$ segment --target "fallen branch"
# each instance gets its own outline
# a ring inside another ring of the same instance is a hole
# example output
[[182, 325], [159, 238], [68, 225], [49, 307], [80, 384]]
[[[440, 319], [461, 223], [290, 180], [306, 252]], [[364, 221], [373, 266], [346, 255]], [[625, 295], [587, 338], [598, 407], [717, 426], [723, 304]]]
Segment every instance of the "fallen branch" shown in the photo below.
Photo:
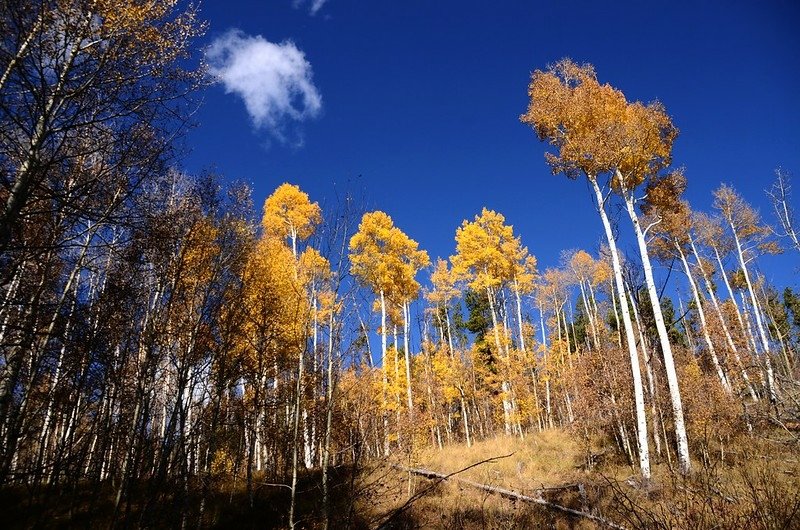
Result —
[[[435, 481], [432, 485], [418, 492], [408, 499], [405, 504], [400, 507], [387, 516], [383, 522], [377, 526], [379, 530], [386, 527], [390, 522], [405, 511], [417, 500], [433, 489], [441, 482], [458, 474], [485, 463], [491, 463], [503, 458], [507, 458], [513, 455], [513, 452], [506, 455], [492, 457], [472, 464], [455, 472], [439, 477], [425, 477]], [[392, 464], [392, 468], [409, 472], [409, 468]]]
[[448, 475], [429, 470], [403, 467], [394, 464], [394, 468], [402, 471], [407, 472], [433, 480], [441, 481], [451, 479], [457, 482], [489, 493], [498, 495], [505, 498], [536, 504], [548, 508], [575, 516], [582, 517], [617, 530], [625, 530], [623, 527], [607, 519], [594, 515], [590, 513], [572, 509], [546, 500], [539, 495], [534, 497], [503, 488], [480, 483], [460, 478], [454, 478], [452, 474]]

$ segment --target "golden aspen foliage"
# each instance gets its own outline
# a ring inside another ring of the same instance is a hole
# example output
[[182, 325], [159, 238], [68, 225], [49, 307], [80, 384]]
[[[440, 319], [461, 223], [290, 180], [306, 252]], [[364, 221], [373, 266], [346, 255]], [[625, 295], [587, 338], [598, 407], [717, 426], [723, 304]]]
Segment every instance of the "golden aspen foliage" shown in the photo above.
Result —
[[741, 405], [735, 396], [725, 392], [711, 371], [702, 369], [697, 358], [692, 358], [681, 364], [681, 380], [686, 396], [685, 401], [688, 433], [696, 451], [700, 453], [705, 461], [710, 463], [708, 451], [720, 443], [730, 443], [730, 438], [743, 431], [743, 426], [740, 419]]
[[568, 59], [563, 59], [545, 71], [535, 70], [527, 91], [530, 99], [527, 111], [519, 119], [533, 128], [541, 140], [549, 142], [558, 150], [558, 154], [547, 153], [546, 158], [555, 173], [563, 173], [573, 179], [582, 173], [592, 179], [603, 173], [614, 173], [613, 188], [631, 190], [669, 164], [672, 144], [678, 133], [662, 105], [656, 102], [645, 105], [639, 102], [629, 103], [622, 92], [607, 84], [600, 84], [593, 67], [589, 64], [579, 65]]
[[596, 265], [594, 258], [584, 250], [577, 250], [568, 258], [569, 265], [579, 281], [592, 281]]
[[349, 246], [350, 250], [351, 273], [363, 284], [370, 288], [376, 294], [382, 292], [391, 299], [397, 302], [408, 301], [416, 297], [420, 286], [415, 279], [416, 272], [430, 263], [427, 252], [418, 249], [418, 243], [410, 238], [394, 225], [390, 216], [380, 210], [364, 214], [357, 233], [351, 238]]
[[292, 244], [292, 249], [296, 253], [296, 242], [305, 240], [313, 234], [317, 226], [321, 221], [321, 211], [319, 205], [315, 202], [311, 202], [307, 194], [294, 184], [283, 183], [265, 200], [262, 223], [265, 234], [269, 237], [276, 237], [289, 240]]
[[394, 344], [388, 347], [385, 363], [383, 368], [386, 375], [386, 385], [384, 389], [385, 395], [391, 396], [395, 399], [387, 399], [384, 405], [385, 410], [394, 412], [403, 408], [404, 404], [401, 399], [405, 392], [407, 386], [405, 358], [398, 350]]
[[300, 255], [298, 259], [298, 274], [300, 282], [306, 287], [318, 292], [323, 284], [331, 279], [330, 262], [315, 249], [311, 247], [307, 247]]
[[770, 227], [762, 223], [759, 212], [746, 202], [736, 190], [726, 184], [722, 184], [718, 189], [713, 192], [714, 199], [713, 206], [718, 210], [725, 221], [744, 245], [745, 241], [748, 248], [756, 248], [761, 254], [778, 254], [782, 251], [777, 242], [768, 238], [772, 234]]
[[[186, 43], [188, 39], [202, 34], [204, 27], [196, 23], [194, 11], [188, 11], [171, 20], [172, 15], [179, 4], [178, 0], [164, 0], [156, 2], [123, 1], [117, 0], [93, 0], [89, 2], [99, 24], [95, 25], [96, 38], [105, 39], [134, 39], [139, 43], [138, 52], [138, 60], [145, 62], [157, 61], [161, 63], [169, 63], [186, 56]], [[102, 51], [97, 47], [97, 54]]]
[[505, 224], [505, 219], [502, 214], [483, 208], [482, 212], [471, 222], [465, 220], [456, 232], [456, 253], [451, 259], [453, 270], [458, 277], [467, 279], [470, 289], [478, 291], [497, 288], [510, 279], [514, 272], [514, 258], [518, 257], [520, 244], [519, 239], [514, 237], [512, 226]]
[[610, 265], [607, 260], [597, 260], [594, 267], [591, 278], [593, 287], [601, 285], [605, 283], [613, 281], [613, 273]]
[[528, 254], [528, 248], [516, 246], [520, 249], [516, 258], [512, 263], [512, 279], [514, 283], [513, 288], [520, 294], [529, 294], [534, 290], [535, 282], [538, 277], [537, 266], [537, 260], [535, 256]]
[[181, 260], [178, 266], [181, 270], [179, 277], [185, 289], [192, 291], [207, 285], [211, 279], [213, 272], [214, 257], [219, 254], [219, 246], [216, 241], [218, 230], [208, 218], [202, 218], [193, 224], [187, 235]]
[[296, 274], [296, 264], [292, 252], [282, 241], [266, 238], [257, 243], [245, 266], [243, 277], [243, 290], [241, 302], [245, 316], [244, 326], [247, 342], [245, 361], [256, 367], [263, 362], [263, 356], [268, 355], [272, 358], [292, 353], [296, 355], [307, 329], [308, 301]]
[[430, 280], [433, 288], [424, 294], [429, 303], [436, 306], [446, 306], [449, 302], [457, 297], [461, 294], [461, 290], [457, 286], [457, 277], [449, 266], [447, 260], [438, 258], [431, 274]]
[[651, 179], [647, 184], [645, 200], [641, 204], [641, 210], [645, 217], [644, 222], [651, 227], [653, 233], [656, 237], [650, 240], [650, 248], [661, 260], [670, 260], [678, 255], [678, 247], [685, 254], [689, 253], [690, 232], [692, 228], [692, 213], [688, 203], [680, 198], [686, 187], [686, 180], [681, 169]]

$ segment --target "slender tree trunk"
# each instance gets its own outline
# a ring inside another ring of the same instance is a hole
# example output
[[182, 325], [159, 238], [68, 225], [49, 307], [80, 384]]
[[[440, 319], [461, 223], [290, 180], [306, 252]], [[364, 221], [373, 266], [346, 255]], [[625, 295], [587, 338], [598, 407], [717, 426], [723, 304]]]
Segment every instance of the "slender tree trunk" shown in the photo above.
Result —
[[748, 291], [758, 332], [760, 337], [764, 355], [764, 360], [767, 377], [767, 383], [770, 400], [773, 404], [777, 402], [778, 397], [778, 393], [775, 382], [771, 359], [771, 353], [769, 343], [762, 320], [760, 308], [755, 294], [738, 234], [733, 223], [729, 223], [733, 234], [738, 258]]
[[383, 409], [382, 413], [384, 432], [384, 455], [388, 455], [390, 451], [389, 443], [388, 420], [386, 410], [387, 400], [388, 378], [386, 363], [387, 345], [386, 312], [385, 294], [381, 288], [380, 293], [381, 315], [381, 368], [383, 380], [383, 393], [382, 391]]
[[334, 365], [333, 361], [334, 343], [334, 325], [335, 321], [333, 308], [331, 310], [329, 320], [329, 332], [327, 365], [326, 398], [326, 413], [324, 443], [322, 461], [322, 472], [323, 504], [325, 511], [325, 516], [324, 529], [327, 530], [330, 526], [331, 512], [331, 508], [329, 488], [329, 471], [331, 442], [332, 422], [334, 403], [333, 399], [334, 395], [334, 378], [333, 373]]
[[703, 335], [713, 365], [723, 388], [727, 394], [731, 394], [732, 390], [727, 377], [719, 361], [712, 341], [709, 332], [702, 301], [686, 257], [677, 240], [674, 243], [682, 263], [695, 301]]
[[454, 351], [453, 342], [449, 312], [447, 304], [445, 304], [444, 308], [447, 337], [449, 349], [451, 356], [454, 355], [455, 349]]
[[412, 384], [411, 377], [411, 364], [409, 343], [410, 321], [410, 311], [408, 302], [403, 302], [402, 306], [404, 322], [404, 331], [403, 329], [406, 369], [407, 404], [408, 408], [409, 418], [413, 425], [413, 418], [414, 414], [413, 407]]
[[658, 293], [656, 288], [646, 243], [635, 208], [631, 191], [624, 191], [624, 198], [628, 213], [633, 225], [641, 257], [646, 286], [650, 300], [660, 343], [672, 406], [678, 456], [682, 473], [689, 473], [691, 466], [682, 403], [672, 350], [662, 312]]
[[465, 398], [463, 389], [460, 385], [458, 388], [460, 396], [460, 404], [465, 433], [466, 442], [469, 449], [472, 446], [472, 442], [470, 432], [469, 422], [468, 415], [468, 410], [465, 402]]
[[548, 349], [544, 318], [544, 313], [543, 304], [540, 300], [539, 307], [541, 332], [542, 334], [542, 342], [544, 354], [545, 378], [545, 397], [547, 421], [549, 428], [553, 429], [553, 421], [551, 403], [550, 380], [550, 372], [548, 362]]
[[594, 347], [599, 350], [599, 344], [598, 331], [595, 320], [595, 316], [593, 311], [589, 304], [584, 285], [584, 281], [581, 277], [579, 280], [581, 295], [587, 317], [589, 321]]
[[301, 415], [304, 365], [303, 352], [301, 349], [298, 353], [299, 358], [298, 363], [298, 374], [295, 389], [295, 395], [294, 414], [292, 432], [292, 467], [291, 494], [289, 518], [289, 524], [290, 528], [294, 528], [296, 522], [294, 517], [296, 504], [299, 443], [299, 439], [298, 435]]
[[634, 389], [634, 396], [637, 424], [637, 436], [640, 470], [643, 478], [648, 481], [650, 477], [650, 464], [646, 415], [644, 403], [644, 394], [636, 342], [629, 310], [628, 304], [625, 298], [625, 291], [620, 260], [618, 254], [616, 243], [611, 225], [605, 210], [605, 200], [603, 193], [594, 177], [589, 177], [597, 202], [597, 208], [603, 224], [612, 260], [612, 266], [625, 330], [631, 366]]
[[[510, 396], [510, 386], [506, 379], [506, 373], [503, 373], [503, 380], [501, 384], [504, 425], [506, 435], [511, 434], [511, 410], [512, 406], [509, 400]], [[495, 343], [498, 357], [502, 355], [503, 350], [501, 344], [498, 321], [495, 306], [494, 296], [491, 288], [487, 288], [487, 293], [493, 325]]]
[[658, 400], [655, 382], [655, 376], [652, 364], [652, 360], [640, 318], [636, 302], [631, 295], [631, 306], [639, 336], [639, 341], [642, 353], [644, 359], [649, 393], [651, 401], [651, 414], [653, 429], [653, 437], [656, 448], [656, 452], [660, 456], [662, 452], [659, 434], [659, 419], [657, 411], [657, 404]]
[[616, 289], [614, 285], [610, 285], [610, 291], [612, 302], [613, 312], [615, 320], [617, 335], [618, 342], [618, 346], [621, 350], [623, 346], [622, 337], [622, 327], [620, 324], [620, 319], [618, 306], [617, 301]]
[[520, 350], [524, 353], [526, 352], [525, 340], [524, 336], [522, 315], [521, 304], [521, 297], [520, 295], [518, 282], [515, 278], [514, 283], [515, 287], [514, 291], [516, 304], [517, 318], [518, 325], [519, 337]]
[[748, 331], [749, 325], [746, 325], [739, 305], [737, 301], [728, 277], [727, 271], [725, 270], [720, 253], [716, 246], [712, 245], [717, 263], [722, 277], [728, 293], [730, 302], [733, 304], [743, 337], [746, 339], [754, 357], [758, 349], [756, 343], [754, 336]]
[[690, 244], [696, 261], [704, 281], [705, 286], [722, 328], [729, 348], [751, 398], [755, 402], [759, 400], [752, 385], [749, 377], [743, 365], [736, 345], [731, 334], [727, 323], [722, 311], [710, 279], [705, 270], [694, 240], [690, 234]]

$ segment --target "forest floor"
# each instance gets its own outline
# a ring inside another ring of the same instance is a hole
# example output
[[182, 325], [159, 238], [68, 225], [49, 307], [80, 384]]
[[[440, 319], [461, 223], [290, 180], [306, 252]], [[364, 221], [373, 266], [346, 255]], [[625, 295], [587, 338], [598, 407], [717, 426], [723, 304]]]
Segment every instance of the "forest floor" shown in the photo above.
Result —
[[[709, 454], [707, 462], [695, 461], [692, 473], [684, 477], [673, 470], [668, 462], [654, 464], [651, 482], [643, 485], [637, 469], [619, 459], [610, 449], [591, 454], [566, 431], [552, 430], [524, 438], [500, 437], [481, 441], [468, 448], [464, 445], [445, 446], [442, 450], [428, 449], [403, 462], [377, 465], [362, 477], [362, 509], [357, 510], [373, 527], [394, 528], [486, 529], [531, 528], [607, 528], [616, 525], [625, 528], [683, 528], [687, 529], [800, 528], [800, 463], [796, 444], [787, 439], [750, 438], [714, 457]], [[410, 468], [452, 475], [449, 479], [428, 478], [406, 470]], [[546, 502], [547, 506], [513, 498], [511, 492]], [[566, 513], [561, 508], [571, 509], [584, 515]], [[587, 456], [593, 456], [593, 466], [587, 467]]]
[[[456, 444], [428, 448], [410, 453], [395, 452], [392, 457], [353, 468], [336, 468], [332, 474], [330, 528], [385, 529], [417, 529], [603, 528], [616, 526], [624, 528], [747, 529], [800, 528], [800, 455], [796, 439], [789, 433], [744, 438], [722, 452], [709, 452], [705, 463], [696, 459], [692, 473], [685, 477], [673, 471], [668, 461], [654, 463], [652, 481], [643, 485], [637, 469], [622, 459], [613, 449], [596, 446], [589, 450], [570, 432], [556, 429], [520, 438], [503, 436], [479, 441], [471, 446]], [[0, 490], [0, 527], [11, 528], [286, 528], [290, 490], [257, 478], [251, 501], [242, 480], [206, 484], [205, 503], [200, 504], [202, 484], [166, 485], [155, 489], [151, 483], [136, 484], [129, 503], [123, 502], [114, 514], [114, 488], [30, 491], [22, 486]], [[319, 472], [303, 472], [298, 485], [297, 528], [323, 528], [325, 516]], [[449, 479], [427, 478], [408, 469], [439, 473]]]

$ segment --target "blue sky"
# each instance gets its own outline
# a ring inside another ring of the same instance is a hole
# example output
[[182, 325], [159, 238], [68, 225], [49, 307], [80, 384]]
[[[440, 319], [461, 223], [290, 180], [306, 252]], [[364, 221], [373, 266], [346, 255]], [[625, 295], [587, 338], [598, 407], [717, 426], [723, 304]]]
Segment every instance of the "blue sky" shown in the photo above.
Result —
[[[800, 8], [796, 2], [602, 2], [420, 1], [392, 2], [337, 0], [206, 1], [201, 9], [210, 29], [199, 45], [210, 47], [212, 69], [226, 80], [205, 90], [204, 104], [195, 117], [198, 124], [187, 136], [185, 166], [192, 173], [211, 168], [228, 178], [251, 182], [257, 204], [285, 180], [296, 184], [322, 203], [332, 201], [336, 189], [365, 194], [368, 209], [383, 209], [433, 257], [453, 254], [455, 228], [486, 206], [504, 214], [543, 267], [556, 265], [561, 250], [578, 247], [594, 249], [603, 232], [585, 183], [551, 175], [543, 157], [545, 146], [517, 118], [526, 108], [529, 73], [563, 57], [594, 64], [601, 80], [622, 89], [629, 99], [662, 101], [681, 132], [674, 149], [674, 164], [685, 166], [689, 185], [687, 197], [695, 208], [710, 210], [711, 192], [722, 180], [732, 184], [772, 222], [763, 190], [771, 184], [777, 165], [796, 174], [795, 206], [800, 206]], [[776, 284], [797, 286], [798, 253], [763, 259], [760, 266]], [[633, 245], [623, 240], [623, 248], [635, 253]], [[622, 219], [622, 231], [629, 231], [629, 221]]]

